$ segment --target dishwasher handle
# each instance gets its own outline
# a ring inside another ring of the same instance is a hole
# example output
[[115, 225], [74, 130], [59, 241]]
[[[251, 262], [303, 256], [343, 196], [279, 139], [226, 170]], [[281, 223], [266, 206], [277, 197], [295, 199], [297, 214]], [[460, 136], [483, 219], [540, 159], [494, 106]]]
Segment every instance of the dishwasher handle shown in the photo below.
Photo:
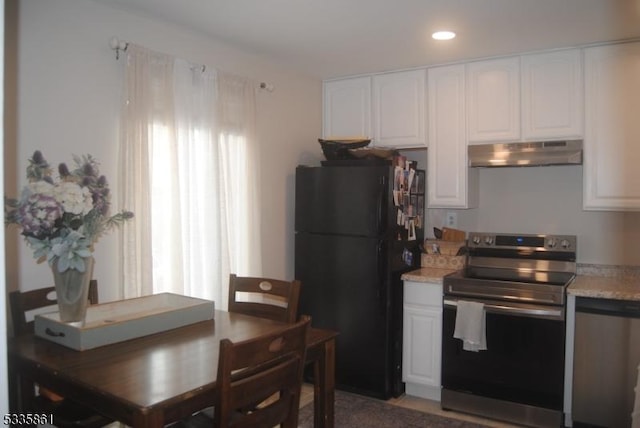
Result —
[[622, 300], [606, 299], [602, 298], [580, 297], [576, 297], [576, 312], [588, 313], [640, 319], [640, 301]]

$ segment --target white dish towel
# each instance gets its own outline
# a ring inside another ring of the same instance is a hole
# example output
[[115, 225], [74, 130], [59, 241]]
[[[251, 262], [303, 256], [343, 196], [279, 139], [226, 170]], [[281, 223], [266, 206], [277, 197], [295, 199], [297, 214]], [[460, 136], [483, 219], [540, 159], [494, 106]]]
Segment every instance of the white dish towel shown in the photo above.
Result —
[[477, 302], [473, 302], [458, 300], [457, 305], [456, 322], [455, 324], [454, 337], [463, 340], [463, 350], [476, 352], [487, 349], [486, 338], [486, 317], [484, 308], [484, 304]]

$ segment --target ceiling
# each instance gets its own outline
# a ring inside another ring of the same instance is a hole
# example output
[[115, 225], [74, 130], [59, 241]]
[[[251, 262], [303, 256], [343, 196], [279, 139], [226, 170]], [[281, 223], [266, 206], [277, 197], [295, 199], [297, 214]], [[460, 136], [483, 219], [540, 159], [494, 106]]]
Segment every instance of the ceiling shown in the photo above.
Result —
[[[141, 15], [182, 25], [224, 41], [246, 51], [262, 54], [284, 65], [323, 79], [358, 74], [431, 65], [478, 58], [561, 47], [577, 46], [607, 41], [640, 37], [640, 0], [179, 0], [95, 0]], [[440, 29], [452, 29], [459, 35], [453, 40], [448, 42], [431, 40], [430, 33]]]

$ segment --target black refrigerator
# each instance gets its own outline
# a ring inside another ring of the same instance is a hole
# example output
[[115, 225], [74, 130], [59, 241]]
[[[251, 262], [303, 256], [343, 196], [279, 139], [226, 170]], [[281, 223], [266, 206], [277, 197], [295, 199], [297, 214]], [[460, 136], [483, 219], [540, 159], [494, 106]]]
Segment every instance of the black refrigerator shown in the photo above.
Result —
[[382, 399], [400, 396], [404, 391], [402, 379], [402, 274], [420, 266], [420, 244], [423, 238], [425, 171], [392, 166], [390, 162], [372, 166], [356, 162], [346, 165], [338, 161], [319, 167], [299, 166], [296, 170], [295, 193], [295, 278], [302, 282], [299, 313], [312, 316], [312, 326], [339, 331], [336, 341], [336, 388]]

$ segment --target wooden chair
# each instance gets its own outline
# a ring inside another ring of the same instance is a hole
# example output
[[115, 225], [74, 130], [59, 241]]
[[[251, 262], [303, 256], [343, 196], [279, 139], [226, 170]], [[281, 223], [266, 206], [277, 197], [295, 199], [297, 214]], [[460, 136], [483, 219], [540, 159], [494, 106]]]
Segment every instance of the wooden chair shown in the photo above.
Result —
[[290, 325], [286, 330], [241, 342], [234, 343], [227, 339], [221, 340], [218, 360], [217, 381], [213, 406], [195, 414], [170, 426], [170, 428], [203, 428], [213, 426], [217, 428], [232, 426], [236, 428], [250, 427], [271, 428], [277, 425], [286, 428], [296, 428], [306, 353], [307, 332], [310, 325], [310, 317], [303, 315], [298, 323]]
[[[27, 321], [27, 312], [57, 305], [57, 299], [55, 296], [55, 287], [48, 287], [40, 289], [27, 291], [14, 291], [9, 294], [11, 316], [12, 318], [14, 333], [17, 336], [34, 332], [34, 321]], [[90, 304], [97, 304], [99, 300], [97, 286], [97, 280], [91, 280], [89, 286], [88, 299]]]
[[[241, 277], [231, 274], [229, 284], [228, 311], [289, 323], [296, 323], [301, 284], [299, 280], [287, 281], [274, 279], [253, 277]], [[248, 298], [240, 300], [242, 296]]]
[[[114, 421], [101, 415], [86, 407], [58, 395], [54, 392], [40, 386], [39, 393], [34, 399], [35, 412], [53, 414], [54, 424], [60, 428], [69, 428], [74, 427], [95, 428], [104, 426]], [[55, 295], [55, 286], [40, 289], [27, 291], [14, 291], [9, 293], [10, 309], [15, 336], [34, 333], [34, 321], [27, 321], [27, 312], [42, 309], [58, 304]], [[88, 299], [91, 304], [98, 304], [98, 297], [97, 280], [90, 280]]]
[[227, 339], [221, 340], [217, 376], [217, 390], [214, 406], [214, 416], [215, 426], [220, 428], [229, 426], [253, 428], [260, 427], [270, 428], [279, 425], [284, 428], [296, 428], [298, 423], [298, 413], [306, 348], [306, 338], [310, 321], [309, 317], [302, 317], [301, 321], [288, 327], [283, 331], [240, 342], [234, 343]]

